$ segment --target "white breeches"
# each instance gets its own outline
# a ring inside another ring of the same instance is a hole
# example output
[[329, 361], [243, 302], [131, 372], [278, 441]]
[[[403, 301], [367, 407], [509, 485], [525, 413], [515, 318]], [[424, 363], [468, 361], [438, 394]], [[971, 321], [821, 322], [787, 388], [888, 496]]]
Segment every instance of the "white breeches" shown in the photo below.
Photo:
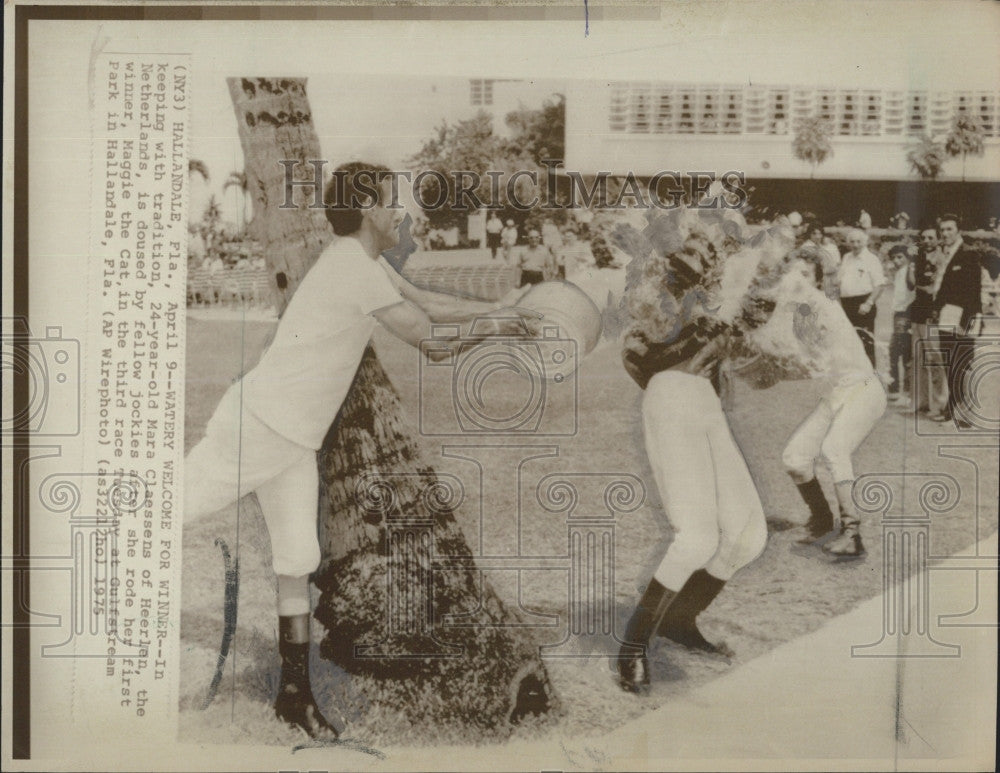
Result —
[[674, 539], [654, 576], [667, 588], [678, 591], [694, 571], [703, 568], [718, 579], [728, 580], [741, 568], [755, 559], [765, 548], [767, 536], [766, 521], [758, 494], [745, 461], [732, 436], [718, 397], [707, 379], [676, 371], [664, 371], [654, 376], [647, 387], [642, 404], [646, 449], [669, 521], [674, 531]]
[[814, 475], [815, 460], [821, 457], [829, 469], [836, 484], [854, 480], [852, 456], [885, 411], [887, 400], [884, 388], [876, 375], [872, 373], [867, 378], [834, 387], [830, 393], [822, 399], [817, 407], [795, 431], [785, 447], [782, 458], [788, 472], [802, 481], [811, 479]]
[[217, 511], [255, 491], [270, 537], [274, 570], [277, 574], [296, 577], [310, 574], [318, 567], [320, 560], [317, 526], [319, 480], [315, 450], [294, 443], [271, 429], [248, 412], [240, 410], [240, 384], [236, 383], [227, 391], [208, 424], [205, 437], [190, 451], [185, 460], [185, 492], [184, 519], [188, 522]]

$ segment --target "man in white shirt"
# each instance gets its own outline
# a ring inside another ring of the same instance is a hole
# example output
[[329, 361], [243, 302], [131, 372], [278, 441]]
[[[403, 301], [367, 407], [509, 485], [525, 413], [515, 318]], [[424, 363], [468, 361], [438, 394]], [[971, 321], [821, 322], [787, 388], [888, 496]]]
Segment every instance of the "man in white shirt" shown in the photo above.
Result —
[[[273, 341], [257, 365], [225, 393], [208, 424], [205, 436], [186, 458], [185, 518], [190, 520], [218, 510], [255, 491], [269, 533], [273, 567], [278, 579], [279, 650], [282, 657], [281, 683], [274, 708], [277, 717], [313, 737], [336, 737], [336, 731], [325, 719], [313, 699], [308, 673], [309, 627], [309, 576], [320, 564], [317, 524], [319, 481], [316, 455], [350, 387], [377, 322], [413, 347], [429, 336], [431, 321], [462, 321], [491, 310], [491, 306], [420, 290], [405, 282], [379, 255], [399, 243], [399, 227], [406, 212], [392, 200], [391, 180], [382, 176], [377, 201], [372, 198], [377, 175], [389, 175], [384, 167], [355, 163], [340, 166], [326, 192], [327, 216], [337, 236], [306, 274], [280, 319]], [[434, 360], [456, 354], [462, 339], [456, 338], [445, 348], [435, 341]], [[521, 327], [497, 321], [487, 333], [516, 332]]]
[[486, 224], [486, 234], [487, 246], [490, 250], [492, 259], [496, 259], [498, 250], [501, 244], [501, 232], [503, 229], [503, 223], [495, 211], [492, 210]]
[[857, 229], [852, 229], [847, 236], [849, 251], [844, 255], [837, 273], [841, 304], [849, 320], [856, 329], [871, 363], [875, 366], [875, 343], [874, 332], [876, 312], [876, 303], [886, 284], [884, 272], [879, 258], [867, 248], [868, 238], [864, 231]]

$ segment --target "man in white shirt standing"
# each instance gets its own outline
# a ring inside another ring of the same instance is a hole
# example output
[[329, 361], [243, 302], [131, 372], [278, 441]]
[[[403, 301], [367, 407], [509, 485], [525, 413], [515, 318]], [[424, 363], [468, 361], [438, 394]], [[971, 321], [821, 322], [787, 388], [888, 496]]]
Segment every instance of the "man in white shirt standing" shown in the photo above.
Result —
[[[336, 737], [336, 732], [317, 707], [309, 683], [309, 576], [320, 563], [317, 523], [319, 480], [316, 453], [340, 409], [377, 322], [414, 347], [429, 335], [431, 321], [463, 321], [493, 309], [489, 306], [419, 290], [403, 280], [379, 255], [397, 244], [405, 210], [393, 200], [388, 168], [354, 162], [340, 167], [326, 190], [327, 216], [337, 236], [308, 271], [281, 317], [273, 341], [256, 366], [226, 392], [208, 423], [205, 436], [186, 458], [185, 519], [190, 520], [216, 511], [255, 491], [270, 536], [273, 566], [278, 582], [279, 649], [282, 660], [280, 688], [274, 707], [277, 717], [313, 737]], [[457, 353], [461, 338], [454, 338], [449, 349], [435, 342], [434, 360]], [[521, 328], [498, 321], [488, 333], [492, 334]]]
[[867, 234], [859, 229], [852, 229], [847, 236], [849, 251], [843, 255], [838, 272], [838, 280], [841, 304], [849, 320], [855, 327], [873, 367], [875, 366], [875, 343], [874, 332], [876, 312], [876, 303], [886, 284], [884, 272], [879, 258], [867, 248], [868, 240]]

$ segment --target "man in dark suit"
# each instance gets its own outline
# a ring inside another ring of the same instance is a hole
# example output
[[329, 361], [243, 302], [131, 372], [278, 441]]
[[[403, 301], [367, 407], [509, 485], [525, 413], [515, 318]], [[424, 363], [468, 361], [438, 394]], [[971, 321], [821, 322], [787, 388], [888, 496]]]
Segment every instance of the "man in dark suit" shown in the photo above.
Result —
[[981, 268], [979, 258], [964, 242], [959, 231], [959, 218], [951, 213], [940, 217], [939, 228], [943, 242], [944, 256], [941, 283], [935, 299], [935, 307], [940, 325], [956, 324], [953, 336], [942, 331], [942, 345], [949, 353], [949, 397], [947, 413], [939, 417], [941, 421], [954, 420], [959, 428], [964, 429], [972, 427], [967, 418], [970, 408], [967, 395], [966, 375], [972, 363], [974, 338], [967, 334], [970, 322], [981, 312]]

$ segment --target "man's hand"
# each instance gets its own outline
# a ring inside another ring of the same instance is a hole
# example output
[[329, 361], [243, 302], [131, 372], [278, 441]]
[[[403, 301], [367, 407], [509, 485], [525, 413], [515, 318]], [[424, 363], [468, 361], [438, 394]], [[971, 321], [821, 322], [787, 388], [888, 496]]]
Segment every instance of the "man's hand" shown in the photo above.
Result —
[[860, 306], [858, 311], [862, 314], [867, 314], [871, 311], [872, 305], [871, 301], [864, 301]]

